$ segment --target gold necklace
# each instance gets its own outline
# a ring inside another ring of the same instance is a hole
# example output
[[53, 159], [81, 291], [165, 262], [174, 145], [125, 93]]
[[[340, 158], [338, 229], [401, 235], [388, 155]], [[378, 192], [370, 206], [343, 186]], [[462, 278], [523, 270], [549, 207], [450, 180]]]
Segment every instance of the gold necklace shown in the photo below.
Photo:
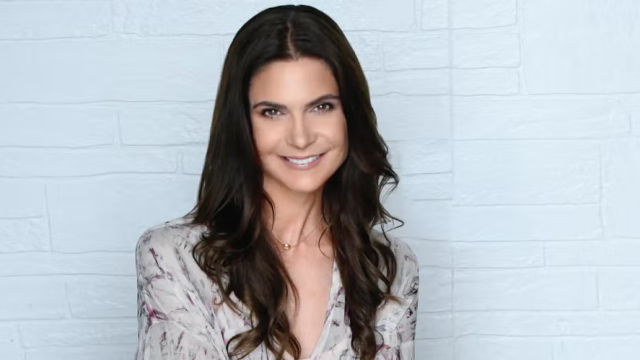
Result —
[[[282, 244], [284, 250], [288, 250], [292, 248], [293, 246], [288, 243], [283, 242], [278, 236], [274, 233], [270, 231], [272, 235], [276, 238], [276, 240]], [[308, 236], [312, 234], [317, 226], [322, 222], [322, 218], [320, 218], [318, 222], [307, 235], [303, 236], [300, 240], [296, 246], [297, 246], [305, 240]]]

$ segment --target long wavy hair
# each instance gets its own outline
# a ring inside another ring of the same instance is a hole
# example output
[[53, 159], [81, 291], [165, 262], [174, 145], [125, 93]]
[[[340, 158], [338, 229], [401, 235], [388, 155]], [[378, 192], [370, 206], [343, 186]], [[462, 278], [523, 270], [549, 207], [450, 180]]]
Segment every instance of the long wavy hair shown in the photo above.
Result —
[[[226, 347], [232, 357], [242, 359], [263, 343], [280, 360], [287, 351], [297, 359], [301, 356], [300, 344], [292, 333], [285, 311], [290, 286], [297, 302], [298, 294], [270, 238], [270, 232], [262, 220], [263, 204], [275, 207], [263, 188], [263, 173], [253, 137], [249, 109], [248, 93], [251, 77], [263, 66], [273, 61], [297, 59], [307, 57], [323, 60], [330, 68], [337, 82], [347, 126], [349, 150], [346, 160], [327, 181], [322, 189], [322, 215], [328, 226], [320, 237], [330, 230], [334, 254], [345, 292], [345, 308], [352, 334], [351, 346], [363, 360], [373, 359], [380, 344], [376, 344], [375, 315], [380, 305], [389, 300], [398, 301], [389, 291], [396, 276], [397, 263], [383, 225], [397, 220], [402, 227], [404, 222], [388, 213], [381, 203], [381, 190], [389, 184], [394, 191], [399, 180], [388, 160], [388, 148], [377, 130], [377, 120], [371, 104], [367, 82], [355, 53], [338, 25], [327, 15], [314, 7], [302, 5], [288, 5], [269, 8], [257, 14], [242, 26], [232, 41], [225, 59], [217, 94], [206, 155], [196, 205], [187, 215], [193, 217], [192, 223], [207, 225], [193, 249], [193, 257], [203, 271], [219, 286], [223, 301], [238, 313], [240, 309], [229, 296], [233, 293], [250, 310], [252, 328], [231, 338]], [[378, 242], [372, 228], [380, 224], [383, 236]], [[229, 350], [232, 343], [236, 344], [233, 351]]]

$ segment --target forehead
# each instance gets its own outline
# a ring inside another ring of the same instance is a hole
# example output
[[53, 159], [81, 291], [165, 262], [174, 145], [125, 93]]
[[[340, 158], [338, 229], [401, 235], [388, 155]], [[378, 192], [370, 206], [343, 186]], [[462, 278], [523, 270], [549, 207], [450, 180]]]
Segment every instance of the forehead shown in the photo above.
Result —
[[256, 73], [252, 79], [249, 91], [249, 97], [252, 103], [263, 100], [269, 100], [287, 103], [305, 102], [312, 98], [316, 98], [327, 93], [338, 93], [338, 85], [329, 67], [324, 61], [313, 58], [301, 58], [296, 60], [276, 61], [269, 63]]

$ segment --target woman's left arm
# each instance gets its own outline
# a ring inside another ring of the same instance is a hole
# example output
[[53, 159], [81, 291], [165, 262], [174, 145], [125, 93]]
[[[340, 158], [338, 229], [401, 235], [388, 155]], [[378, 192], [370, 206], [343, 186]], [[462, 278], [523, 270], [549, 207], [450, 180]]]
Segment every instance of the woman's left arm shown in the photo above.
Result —
[[419, 294], [418, 296], [419, 272], [418, 267], [416, 267], [415, 274], [409, 282], [409, 286], [405, 289], [405, 293], [407, 292], [411, 295], [404, 295], [404, 299], [408, 304], [397, 324], [395, 328], [399, 342], [397, 347], [398, 355], [398, 359], [405, 360], [411, 360], [415, 359], [415, 337], [417, 321]]
[[419, 297], [419, 264], [416, 256], [412, 249], [405, 243], [396, 239], [398, 242], [398, 259], [400, 260], [398, 264], [400, 280], [399, 278], [399, 285], [393, 293], [401, 300], [401, 305], [393, 304], [393, 321], [387, 324], [387, 333], [383, 334], [385, 345], [377, 352], [376, 360], [414, 360], [416, 357], [414, 340], [415, 342]]

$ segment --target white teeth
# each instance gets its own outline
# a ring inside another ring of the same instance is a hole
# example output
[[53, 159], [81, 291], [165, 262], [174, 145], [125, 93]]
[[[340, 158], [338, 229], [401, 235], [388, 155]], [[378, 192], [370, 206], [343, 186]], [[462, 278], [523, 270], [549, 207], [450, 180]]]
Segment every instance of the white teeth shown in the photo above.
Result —
[[301, 159], [285, 158], [289, 161], [299, 165], [303, 165], [307, 164], [312, 161], [313, 161], [319, 157], [319, 155], [315, 155], [317, 156], [312, 156], [307, 158]]

